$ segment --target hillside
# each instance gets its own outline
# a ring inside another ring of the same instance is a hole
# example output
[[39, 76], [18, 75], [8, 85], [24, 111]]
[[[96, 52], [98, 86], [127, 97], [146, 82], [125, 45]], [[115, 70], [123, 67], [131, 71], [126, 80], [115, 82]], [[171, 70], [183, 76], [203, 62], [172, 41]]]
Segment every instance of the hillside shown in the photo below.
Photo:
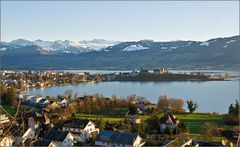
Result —
[[1, 42], [1, 46], [0, 50], [1, 56], [1, 65], [2, 69], [121, 69], [144, 68], [148, 68], [163, 67], [184, 69], [203, 68], [213, 69], [240, 68], [240, 36], [234, 36], [232, 37], [211, 39], [203, 42], [197, 41], [181, 41], [159, 42], [155, 42], [151, 40], [146, 40], [126, 42], [100, 40], [72, 42], [74, 41], [60, 41], [50, 42], [38, 40], [34, 41], [30, 41], [21, 39], [15, 40], [11, 42]]

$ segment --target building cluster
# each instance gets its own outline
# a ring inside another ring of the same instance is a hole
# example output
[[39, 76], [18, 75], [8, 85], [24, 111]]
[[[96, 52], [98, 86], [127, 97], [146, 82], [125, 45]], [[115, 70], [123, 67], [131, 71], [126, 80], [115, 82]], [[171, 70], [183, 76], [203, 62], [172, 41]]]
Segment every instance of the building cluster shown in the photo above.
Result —
[[157, 69], [149, 70], [145, 69], [135, 70], [131, 72], [118, 72], [101, 74], [101, 73], [90, 74], [89, 72], [68, 72], [46, 71], [10, 71], [6, 70], [0, 71], [1, 83], [2, 85], [9, 86], [13, 86], [19, 88], [17, 89], [33, 88], [37, 88], [54, 86], [66, 84], [80, 83], [91, 82], [109, 81], [113, 81], [117, 79], [115, 78], [120, 75], [133, 76], [135, 76], [143, 74], [154, 74], [158, 75], [169, 72], [165, 69], [163, 68], [159, 68], [161, 69]]
[[76, 145], [80, 143], [85, 143], [87, 146], [87, 143], [92, 142], [91, 146], [92, 145], [109, 146], [133, 146], [135, 147], [144, 145], [145, 142], [143, 140], [140, 136], [134, 133], [120, 132], [115, 131], [105, 130], [100, 131], [97, 127], [94, 121], [89, 120], [85, 119], [80, 119], [72, 118], [68, 120], [62, 122], [56, 125], [53, 119], [49, 117], [46, 111], [39, 112], [31, 113], [27, 113], [20, 119], [17, 122], [13, 123], [9, 120], [10, 118], [4, 114], [1, 113], [0, 117], [1, 119], [1, 134], [0, 146], [38, 146], [59, 147], [63, 147]]
[[66, 72], [46, 71], [7, 71], [5, 70], [0, 72], [1, 80], [1, 84], [5, 85], [6, 86], [13, 86], [19, 88], [17, 89], [32, 88], [37, 88], [53, 86], [61, 85], [66, 84], [93, 82], [97, 82], [111, 80], [113, 79], [115, 74], [91, 74], [88, 72]]

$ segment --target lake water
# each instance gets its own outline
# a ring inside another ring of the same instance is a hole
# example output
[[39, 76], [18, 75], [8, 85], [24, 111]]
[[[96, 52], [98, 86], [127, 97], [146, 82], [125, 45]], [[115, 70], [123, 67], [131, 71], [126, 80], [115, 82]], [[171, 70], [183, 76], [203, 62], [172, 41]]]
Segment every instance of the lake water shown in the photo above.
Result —
[[[71, 85], [50, 87], [38, 89], [29, 89], [24, 92], [34, 95], [51, 96], [64, 95], [65, 90], [71, 89], [79, 95], [89, 95], [98, 93], [103, 95], [107, 97], [111, 97], [114, 94], [121, 98], [126, 97], [130, 95], [136, 94], [138, 96], [142, 96], [147, 98], [150, 102], [157, 103], [159, 95], [167, 95], [170, 97], [182, 98], [183, 100], [187, 100], [191, 99], [197, 102], [199, 106], [197, 112], [210, 112], [227, 113], [229, 105], [239, 98], [239, 79], [234, 81], [206, 81], [198, 82], [190, 81], [184, 82], [180, 81], [172, 82], [108, 82], [94, 83]], [[187, 107], [185, 103], [185, 108], [187, 111]]]

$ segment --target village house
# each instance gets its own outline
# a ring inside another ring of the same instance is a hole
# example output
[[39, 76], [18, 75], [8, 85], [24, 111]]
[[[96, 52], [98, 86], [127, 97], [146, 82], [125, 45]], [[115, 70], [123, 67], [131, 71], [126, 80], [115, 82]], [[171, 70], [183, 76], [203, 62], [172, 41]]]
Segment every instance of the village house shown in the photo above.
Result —
[[134, 70], [135, 71], [133, 71], [129, 74], [132, 76], [137, 76], [139, 73], [138, 72]]
[[55, 109], [59, 107], [60, 107], [58, 103], [55, 101], [50, 101], [48, 105], [46, 107], [49, 109]]
[[35, 97], [31, 97], [31, 104], [36, 104], [40, 102], [41, 99], [42, 101], [43, 97], [39, 96], [33, 96]]
[[141, 123], [141, 120], [139, 116], [137, 115], [128, 115], [128, 119], [130, 123], [139, 124]]
[[139, 147], [144, 145], [145, 143], [139, 135], [133, 133], [117, 132], [105, 130], [103, 131], [101, 131], [98, 135], [95, 140], [95, 145], [100, 146], [104, 146], [111, 147], [109, 146], [122, 147]]
[[30, 117], [28, 117], [28, 127], [33, 128], [35, 130], [39, 127], [45, 125], [49, 125], [51, 122], [49, 118], [46, 114], [42, 113], [43, 114], [35, 113], [36, 114]]
[[48, 140], [38, 140], [34, 142], [33, 145], [33, 146], [40, 147], [38, 146], [51, 147], [58, 147], [58, 143], [57, 145], [54, 141]]
[[44, 87], [44, 83], [42, 82], [37, 82], [37, 86], [40, 87]]
[[69, 131], [74, 135], [78, 142], [85, 142], [89, 140], [91, 138], [95, 138], [98, 133], [99, 135], [99, 130], [100, 129], [96, 128], [95, 124], [91, 121], [84, 119], [70, 119], [72, 120], [67, 120], [67, 121], [63, 123], [62, 128], [63, 131]]
[[58, 103], [60, 105], [65, 107], [68, 106], [68, 100], [65, 98], [61, 99]]
[[24, 142], [28, 139], [34, 139], [35, 137], [35, 132], [33, 128], [23, 128], [18, 125], [14, 125], [16, 126], [12, 126], [10, 130], [12, 137], [13, 135], [14, 141], [14, 145], [20, 145], [24, 144]]
[[164, 132], [165, 128], [168, 127], [171, 129], [172, 129], [176, 128], [179, 123], [180, 122], [178, 118], [176, 118], [176, 116], [169, 112], [168, 112], [164, 114], [165, 115], [161, 117], [159, 121], [160, 121], [160, 131], [163, 132]]
[[56, 143], [57, 146], [62, 147], [69, 147], [74, 145], [75, 142], [76, 144], [75, 138], [73, 134], [67, 131], [51, 130], [49, 131], [43, 136], [43, 140], [55, 141], [53, 142]]
[[160, 74], [160, 69], [153, 69], [153, 73], [157, 75]]
[[157, 109], [157, 105], [155, 104], [148, 103], [150, 104], [146, 104], [141, 106], [141, 110], [145, 111], [146, 110], [156, 110]]
[[29, 102], [29, 104], [33, 96], [29, 94], [23, 94], [23, 97], [22, 98], [23, 102]]
[[43, 107], [49, 104], [51, 102], [47, 99], [41, 99], [39, 102], [39, 104]]
[[2, 114], [0, 111], [0, 124], [4, 124], [9, 122], [10, 121], [8, 116], [6, 114]]
[[1, 138], [3, 137], [0, 137], [0, 147], [8, 147], [12, 146], [12, 145], [14, 141], [12, 137], [10, 136], [4, 136], [6, 137]]
[[140, 74], [144, 74], [142, 75], [147, 74], [150, 72], [146, 69], [141, 69], [139, 73]]
[[168, 70], [162, 67], [160, 70], [160, 74], [167, 73], [168, 73]]

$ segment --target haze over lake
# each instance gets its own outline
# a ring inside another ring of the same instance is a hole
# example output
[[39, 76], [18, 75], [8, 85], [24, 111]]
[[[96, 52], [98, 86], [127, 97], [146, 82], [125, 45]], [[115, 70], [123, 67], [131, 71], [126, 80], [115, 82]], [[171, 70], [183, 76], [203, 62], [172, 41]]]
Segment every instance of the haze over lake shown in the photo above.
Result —
[[[92, 83], [72, 85], [60, 86], [49, 87], [38, 89], [29, 89], [24, 92], [34, 95], [51, 96], [64, 95], [65, 90], [71, 89], [80, 96], [86, 95], [90, 95], [98, 93], [103, 95], [107, 97], [112, 97], [113, 94], [123, 98], [134, 94], [138, 96], [142, 96], [147, 98], [150, 102], [156, 103], [160, 95], [167, 95], [170, 97], [182, 98], [184, 100], [192, 99], [199, 104], [198, 112], [210, 112], [227, 113], [229, 105], [239, 98], [239, 80], [235, 80], [231, 81], [206, 81], [202, 82], [190, 81], [182, 82], [184, 81], [168, 82], [108, 82]], [[187, 111], [186, 103], [185, 108]]]

